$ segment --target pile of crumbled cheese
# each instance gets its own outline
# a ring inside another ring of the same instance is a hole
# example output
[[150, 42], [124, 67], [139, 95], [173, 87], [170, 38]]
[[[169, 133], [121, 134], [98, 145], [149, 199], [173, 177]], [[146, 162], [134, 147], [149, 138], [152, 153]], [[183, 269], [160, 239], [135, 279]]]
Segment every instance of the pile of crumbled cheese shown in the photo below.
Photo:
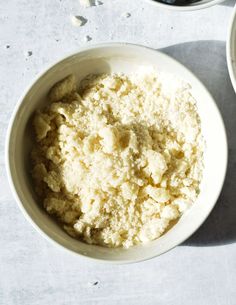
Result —
[[49, 93], [50, 103], [46, 109], [37, 112], [33, 122], [37, 141], [32, 152], [33, 174], [36, 192], [41, 198], [46, 211], [57, 218], [68, 233], [88, 243], [112, 247], [127, 247], [157, 239], [191, 206], [198, 196], [203, 166], [203, 150], [200, 121], [195, 102], [187, 85], [180, 85], [173, 89], [167, 84], [168, 92], [155, 72], [146, 74], [138, 73], [130, 76], [119, 74], [89, 76], [82, 81], [77, 92], [74, 76], [70, 75], [55, 85]]

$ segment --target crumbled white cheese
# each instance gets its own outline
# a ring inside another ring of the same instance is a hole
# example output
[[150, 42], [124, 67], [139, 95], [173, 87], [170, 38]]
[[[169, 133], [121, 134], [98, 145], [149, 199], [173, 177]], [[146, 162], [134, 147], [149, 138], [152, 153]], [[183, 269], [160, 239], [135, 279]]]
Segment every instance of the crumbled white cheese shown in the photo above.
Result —
[[159, 75], [151, 71], [141, 72], [129, 76], [118, 74], [89, 76], [81, 82], [78, 93], [74, 76], [69, 76], [53, 86], [49, 94], [51, 104], [43, 111], [35, 113], [34, 124], [37, 143], [32, 153], [34, 182], [36, 191], [43, 201], [45, 209], [61, 221], [65, 230], [72, 236], [79, 238], [89, 243], [112, 247], [122, 246], [126, 248], [158, 238], [191, 206], [198, 196], [203, 166], [203, 151], [200, 121], [195, 102], [187, 85], [173, 87], [168, 91], [168, 85], [159, 80]]

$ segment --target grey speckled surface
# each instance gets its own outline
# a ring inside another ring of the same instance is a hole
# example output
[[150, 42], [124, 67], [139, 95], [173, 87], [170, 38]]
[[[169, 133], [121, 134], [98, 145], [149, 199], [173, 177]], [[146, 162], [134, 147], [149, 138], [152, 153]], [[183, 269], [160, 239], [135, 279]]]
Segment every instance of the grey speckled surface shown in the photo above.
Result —
[[[0, 9], [0, 196], [0, 305], [93, 304], [113, 304], [208, 305], [236, 305], [236, 190], [235, 186], [236, 176], [236, 99], [228, 75], [225, 56], [225, 45], [227, 26], [234, 2], [230, 1], [202, 11], [186, 13], [178, 13], [159, 10], [140, 0], [104, 0], [104, 5], [89, 9], [81, 9], [77, 0], [10, 0], [1, 2]], [[215, 98], [223, 115], [226, 124], [229, 141], [229, 168], [225, 185], [221, 196], [213, 212], [203, 226], [187, 242], [161, 257], [145, 262], [133, 265], [117, 266], [98, 264], [76, 257], [55, 247], [43, 239], [26, 221], [16, 205], [8, 186], [4, 165], [4, 143], [7, 125], [14, 106], [25, 88], [36, 74], [46, 66], [67, 53], [87, 44], [107, 41], [124, 41], [143, 44], [157, 49], [161, 49], [187, 65], [207, 86]], [[72, 26], [69, 18], [71, 14], [82, 15], [89, 20], [85, 27], [77, 28]], [[92, 36], [92, 41], [86, 43], [84, 39], [86, 35]], [[130, 18], [121, 17], [124, 12], [132, 13]]]

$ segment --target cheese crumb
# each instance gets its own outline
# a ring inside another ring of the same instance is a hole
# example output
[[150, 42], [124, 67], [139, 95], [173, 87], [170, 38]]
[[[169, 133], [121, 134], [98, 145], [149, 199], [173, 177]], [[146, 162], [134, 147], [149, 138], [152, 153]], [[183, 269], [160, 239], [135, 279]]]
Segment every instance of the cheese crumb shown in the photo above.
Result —
[[74, 26], [80, 27], [86, 24], [88, 20], [82, 16], [71, 16], [71, 21]]
[[92, 40], [92, 37], [88, 35], [86, 35], [84, 39], [87, 43], [88, 42]]
[[78, 0], [80, 1], [80, 5], [85, 8], [90, 8], [88, 7], [103, 5], [103, 2], [98, 0]]
[[127, 18], [131, 17], [131, 13], [125, 12], [126, 13], [122, 13], [122, 17]]
[[79, 0], [81, 6], [87, 8], [92, 6], [92, 4], [91, 0]]

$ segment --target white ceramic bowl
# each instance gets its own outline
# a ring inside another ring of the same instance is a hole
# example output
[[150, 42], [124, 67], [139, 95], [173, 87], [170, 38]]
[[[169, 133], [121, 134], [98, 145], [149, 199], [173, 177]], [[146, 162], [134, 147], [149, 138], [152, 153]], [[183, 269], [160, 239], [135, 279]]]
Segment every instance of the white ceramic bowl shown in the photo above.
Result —
[[229, 26], [227, 44], [227, 60], [228, 68], [230, 76], [235, 92], [236, 92], [236, 6], [235, 6], [230, 22]]
[[167, 4], [154, 0], [145, 0], [148, 2], [152, 4], [153, 6], [170, 10], [183, 11], [190, 11], [204, 9], [222, 2], [225, 0], [201, 0], [196, 2], [189, 5], [177, 6], [179, 5], [171, 5]]
[[[226, 172], [227, 158], [227, 145], [224, 125], [220, 114], [213, 99], [201, 82], [189, 71], [179, 63], [167, 56], [154, 50], [139, 46], [126, 44], [107, 44], [90, 47], [70, 56], [65, 58], [48, 69], [36, 78], [20, 99], [13, 114], [9, 127], [6, 146], [6, 160], [8, 176], [12, 191], [23, 213], [35, 228], [45, 237], [56, 244], [77, 254], [100, 260], [121, 263], [135, 262], [151, 258], [167, 251], [186, 240], [204, 221], [214, 206], [221, 190]], [[116, 72], [128, 73], [140, 67], [140, 65], [150, 65], [160, 71], [164, 71], [181, 77], [192, 85], [192, 92], [197, 101], [202, 124], [202, 131], [207, 144], [205, 155], [205, 166], [204, 175], [201, 187], [201, 192], [197, 201], [192, 207], [179, 221], [174, 227], [160, 238], [147, 244], [133, 247], [127, 250], [123, 249], [112, 249], [86, 244], [72, 238], [65, 233], [39, 205], [32, 187], [29, 171], [29, 152], [32, 146], [29, 121], [34, 111], [45, 104], [47, 94], [52, 85], [70, 73], [74, 73], [79, 81], [89, 73]]]

